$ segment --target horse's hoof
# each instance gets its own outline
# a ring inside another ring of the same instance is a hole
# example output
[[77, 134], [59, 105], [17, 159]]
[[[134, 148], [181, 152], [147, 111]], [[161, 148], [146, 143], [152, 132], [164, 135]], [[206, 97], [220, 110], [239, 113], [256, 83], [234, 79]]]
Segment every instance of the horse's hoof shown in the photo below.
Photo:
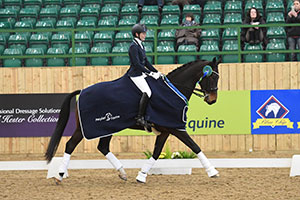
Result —
[[217, 174], [210, 177], [211, 178], [219, 178], [220, 176], [221, 175]]
[[137, 182], [140, 183], [146, 183], [146, 180], [147, 174], [140, 171], [139, 170], [138, 175], [136, 178]]
[[136, 179], [137, 183], [145, 184], [146, 183], [141, 181], [137, 179]]
[[125, 181], [127, 181], [127, 176], [125, 175], [119, 174], [119, 178]]
[[53, 179], [56, 185], [60, 185], [62, 181], [62, 180], [59, 179], [55, 177], [53, 177]]

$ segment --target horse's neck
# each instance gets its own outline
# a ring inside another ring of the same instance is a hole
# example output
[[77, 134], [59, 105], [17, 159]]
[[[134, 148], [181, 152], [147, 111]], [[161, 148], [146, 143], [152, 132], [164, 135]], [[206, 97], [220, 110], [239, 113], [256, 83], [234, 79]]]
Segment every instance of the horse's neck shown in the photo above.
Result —
[[177, 71], [177, 73], [170, 76], [167, 76], [169, 79], [184, 96], [189, 100], [195, 87], [200, 78], [202, 73], [201, 72], [200, 67], [195, 64], [196, 65], [189, 66], [185, 68], [187, 69], [182, 69], [181, 71]]

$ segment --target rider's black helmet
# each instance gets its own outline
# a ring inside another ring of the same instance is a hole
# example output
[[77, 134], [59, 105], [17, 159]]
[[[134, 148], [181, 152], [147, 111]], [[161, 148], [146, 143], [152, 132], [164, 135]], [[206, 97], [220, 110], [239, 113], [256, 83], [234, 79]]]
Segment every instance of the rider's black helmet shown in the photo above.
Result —
[[147, 32], [147, 27], [143, 24], [138, 24], [140, 23], [136, 24], [132, 27], [132, 33], [133, 37], [136, 37], [136, 33], [141, 34], [139, 33], [146, 32]]

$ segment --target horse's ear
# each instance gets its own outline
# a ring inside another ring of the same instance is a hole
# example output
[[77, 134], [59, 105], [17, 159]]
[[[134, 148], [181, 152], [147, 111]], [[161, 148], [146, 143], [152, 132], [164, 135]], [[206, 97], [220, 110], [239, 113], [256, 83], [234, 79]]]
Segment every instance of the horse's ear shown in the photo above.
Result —
[[216, 65], [216, 57], [214, 57], [212, 61], [214, 65], [215, 63]]
[[221, 58], [219, 58], [216, 64], [217, 66], [220, 62], [221, 64]]

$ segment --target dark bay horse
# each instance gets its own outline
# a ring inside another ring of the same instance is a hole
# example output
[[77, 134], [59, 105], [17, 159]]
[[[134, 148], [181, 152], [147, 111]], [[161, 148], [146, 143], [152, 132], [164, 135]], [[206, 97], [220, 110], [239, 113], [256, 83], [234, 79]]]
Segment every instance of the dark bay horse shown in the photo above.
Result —
[[[219, 77], [218, 70], [219, 61], [214, 60], [210, 61], [197, 60], [183, 65], [172, 71], [166, 75], [167, 79], [189, 100], [192, 94], [197, 94], [197, 96], [204, 97], [205, 102], [210, 105], [216, 102], [217, 98], [218, 82]], [[185, 144], [196, 154], [209, 177], [215, 177], [219, 176], [218, 171], [214, 168], [198, 146], [188, 134], [185, 129], [175, 129], [164, 127], [154, 124], [152, 124], [152, 131], [158, 133], [156, 138], [154, 151], [152, 156], [144, 165], [136, 178], [138, 182], [145, 183], [147, 174], [158, 158], [169, 135], [172, 134]], [[62, 105], [61, 110], [55, 131], [51, 137], [45, 156], [46, 160], [50, 162], [54, 156], [62, 136], [69, 117], [70, 109], [70, 103], [72, 98], [81, 92], [78, 89], [67, 96]], [[55, 179], [57, 183], [61, 182], [64, 174], [67, 170], [70, 159], [72, 153], [83, 138], [83, 136], [79, 120], [77, 110], [76, 115], [76, 129], [69, 141], [66, 144], [65, 151], [61, 165], [59, 168], [57, 176]], [[109, 145], [112, 137], [112, 135], [100, 138], [97, 148], [109, 161], [119, 173], [119, 177], [124, 180], [128, 180], [122, 164], [109, 149]], [[144, 127], [134, 126], [126, 128], [143, 130]], [[201, 89], [195, 88], [198, 82], [201, 88]], [[203, 95], [199, 93], [200, 91]]]

